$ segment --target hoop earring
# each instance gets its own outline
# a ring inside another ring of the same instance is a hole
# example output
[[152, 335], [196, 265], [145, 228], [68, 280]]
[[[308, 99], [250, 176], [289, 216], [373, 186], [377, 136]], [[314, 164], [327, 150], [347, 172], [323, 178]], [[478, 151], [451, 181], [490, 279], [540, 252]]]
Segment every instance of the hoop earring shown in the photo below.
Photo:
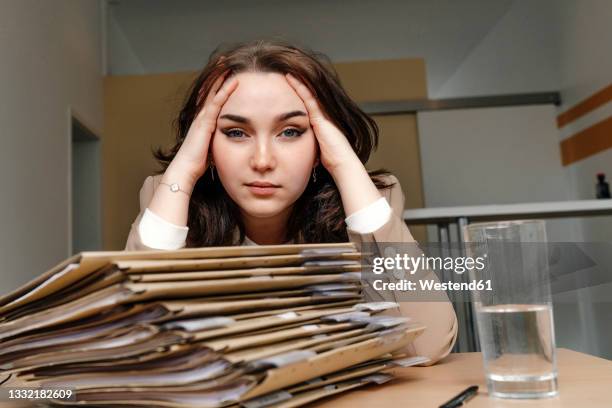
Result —
[[215, 170], [214, 164], [211, 163], [210, 167], [211, 169], [211, 173], [210, 171], [211, 177], [211, 179], [214, 183], [215, 178], [214, 173], [215, 173], [214, 168]]
[[313, 183], [316, 183], [317, 179], [316, 176], [316, 167], [313, 168], [312, 177]]

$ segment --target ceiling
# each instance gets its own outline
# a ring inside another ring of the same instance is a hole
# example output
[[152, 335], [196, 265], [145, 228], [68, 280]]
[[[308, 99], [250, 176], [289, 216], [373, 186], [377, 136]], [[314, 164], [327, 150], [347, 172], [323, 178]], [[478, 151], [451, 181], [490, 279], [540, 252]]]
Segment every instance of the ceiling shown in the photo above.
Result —
[[461, 62], [510, 8], [514, 0], [410, 0], [402, 1], [380, 0], [346, 1], [316, 0], [306, 1], [282, 0], [108, 0], [108, 17], [116, 34], [108, 36], [109, 73], [113, 75], [173, 72], [196, 70], [203, 67], [211, 51], [221, 43], [244, 41], [261, 38], [280, 38], [325, 53], [334, 61], [423, 57], [426, 61], [430, 94], [434, 93], [457, 68]]

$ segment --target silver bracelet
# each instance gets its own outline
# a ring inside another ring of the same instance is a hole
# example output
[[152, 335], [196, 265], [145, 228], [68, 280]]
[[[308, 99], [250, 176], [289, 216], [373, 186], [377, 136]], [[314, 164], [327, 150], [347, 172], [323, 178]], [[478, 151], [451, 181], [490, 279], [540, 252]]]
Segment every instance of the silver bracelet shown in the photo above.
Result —
[[175, 193], [178, 192], [182, 192], [187, 195], [189, 196], [191, 195], [187, 192], [181, 189], [178, 183], [174, 183], [170, 184], [163, 182], [158, 183], [161, 184], [169, 186], [171, 192]]

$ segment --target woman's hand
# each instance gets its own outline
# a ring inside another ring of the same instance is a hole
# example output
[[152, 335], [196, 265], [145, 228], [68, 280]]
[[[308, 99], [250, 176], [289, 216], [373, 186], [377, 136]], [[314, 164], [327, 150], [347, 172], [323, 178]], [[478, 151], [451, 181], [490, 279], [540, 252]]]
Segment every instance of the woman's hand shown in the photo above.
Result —
[[319, 145], [321, 158], [321, 163], [328, 171], [332, 175], [341, 167], [348, 164], [360, 161], [344, 134], [328, 119], [320, 107], [318, 102], [309, 89], [300, 81], [290, 74], [286, 75], [287, 80], [305, 104], [309, 116], [309, 120], [314, 132]]
[[179, 150], [164, 173], [161, 182], [168, 185], [176, 183], [185, 194], [178, 194], [165, 187], [156, 189], [148, 207], [152, 212], [168, 222], [181, 226], [187, 226], [189, 204], [192, 192], [198, 179], [204, 174], [208, 165], [208, 152], [213, 133], [216, 128], [217, 119], [221, 109], [231, 93], [236, 89], [238, 82], [235, 77], [224, 83], [225, 75], [216, 80], [206, 98], [203, 108], [193, 121], [187, 133]]
[[325, 115], [318, 102], [307, 87], [301, 82], [290, 74], [286, 74], [287, 81], [293, 88], [304, 103], [308, 112], [310, 123], [317, 139], [320, 151], [320, 159], [322, 164], [332, 176], [340, 192], [346, 216], [348, 216], [366, 207], [382, 197], [363, 165], [354, 151], [348, 140], [344, 135]]
[[204, 173], [208, 166], [208, 152], [212, 136], [216, 128], [217, 119], [221, 109], [228, 98], [238, 85], [237, 79], [234, 76], [224, 83], [226, 76], [224, 75], [216, 80], [206, 98], [203, 108], [194, 119], [182, 144], [167, 170], [172, 172], [179, 173], [186, 179], [189, 184], [194, 185], [197, 181]]

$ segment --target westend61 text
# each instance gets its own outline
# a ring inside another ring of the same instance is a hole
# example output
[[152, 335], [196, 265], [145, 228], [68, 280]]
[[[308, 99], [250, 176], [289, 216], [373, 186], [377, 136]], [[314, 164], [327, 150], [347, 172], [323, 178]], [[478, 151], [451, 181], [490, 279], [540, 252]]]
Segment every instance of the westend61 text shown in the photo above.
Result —
[[468, 282], [441, 282], [431, 279], [429, 280], [418, 280], [418, 287], [415, 281], [402, 280], [395, 282], [384, 282], [381, 280], [373, 280], [373, 288], [378, 291], [384, 291], [388, 290], [395, 291], [414, 291], [416, 290], [439, 291], [460, 290], [481, 291], [485, 290], [492, 291], [491, 280], [475, 280]]

